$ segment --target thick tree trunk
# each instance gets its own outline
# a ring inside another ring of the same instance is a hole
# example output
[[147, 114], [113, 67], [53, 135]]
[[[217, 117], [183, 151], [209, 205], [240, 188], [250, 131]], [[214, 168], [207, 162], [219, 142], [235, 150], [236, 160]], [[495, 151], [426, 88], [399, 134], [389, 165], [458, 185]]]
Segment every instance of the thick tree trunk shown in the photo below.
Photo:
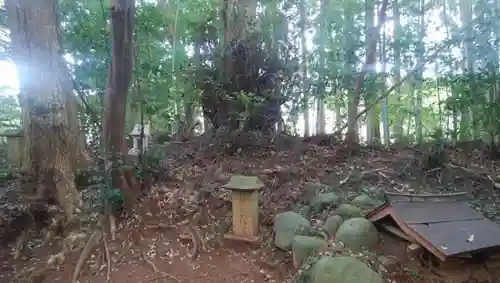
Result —
[[80, 195], [76, 188], [73, 168], [75, 163], [74, 159], [79, 155], [78, 150], [77, 137], [80, 136], [75, 111], [68, 102], [73, 94], [67, 70], [61, 56], [59, 37], [58, 8], [56, 0], [43, 0], [34, 2], [26, 0], [7, 0], [6, 4], [11, 32], [13, 56], [17, 66], [20, 80], [21, 104], [24, 111], [24, 122], [26, 142], [26, 151], [23, 170], [27, 178], [26, 189], [36, 194], [39, 199], [56, 201], [62, 206], [69, 219], [73, 218], [80, 203]]
[[105, 113], [103, 129], [106, 151], [106, 157], [108, 158], [107, 169], [110, 173], [113, 188], [121, 189], [125, 197], [126, 207], [131, 208], [140, 193], [133, 176], [130, 172], [125, 172], [124, 165], [127, 164], [128, 154], [125, 142], [125, 119], [128, 90], [131, 82], [133, 63], [133, 35], [135, 4], [134, 0], [119, 1], [115, 0], [111, 0], [110, 3], [112, 30], [112, 62], [109, 69], [108, 80], [108, 86], [105, 104]]

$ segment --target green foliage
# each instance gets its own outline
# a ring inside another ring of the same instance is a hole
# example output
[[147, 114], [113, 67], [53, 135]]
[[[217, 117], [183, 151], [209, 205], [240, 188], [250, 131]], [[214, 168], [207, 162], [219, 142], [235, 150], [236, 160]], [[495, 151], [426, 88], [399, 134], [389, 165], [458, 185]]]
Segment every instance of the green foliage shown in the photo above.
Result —
[[118, 188], [108, 189], [110, 188], [101, 188], [101, 198], [103, 205], [103, 206], [108, 208], [110, 212], [118, 212], [122, 210], [123, 209], [124, 201], [124, 196], [122, 191]]
[[[499, 139], [500, 123], [496, 117], [500, 112], [499, 89], [500, 56], [498, 46], [500, 35], [500, 8], [497, 2], [489, 0], [477, 0], [472, 7], [473, 23], [463, 24], [458, 20], [461, 10], [466, 10], [460, 1], [425, 1], [425, 32], [424, 45], [419, 37], [421, 27], [419, 1], [399, 0], [398, 4], [401, 21], [401, 29], [396, 40], [393, 20], [386, 23], [386, 32], [377, 49], [378, 56], [384, 50], [387, 67], [385, 75], [380, 70], [365, 83], [361, 99], [362, 103], [383, 93], [394, 80], [395, 68], [401, 69], [402, 76], [413, 68], [421, 55], [421, 47], [425, 47], [426, 56], [432, 53], [433, 46], [444, 39], [449, 45], [433, 60], [439, 64], [431, 75], [432, 64], [427, 64], [423, 79], [417, 74], [402, 84], [399, 89], [388, 97], [388, 118], [393, 139], [397, 126], [402, 125], [408, 140], [415, 140], [417, 116], [421, 118], [424, 139], [432, 140], [435, 129], [441, 128], [444, 139], [464, 139], [481, 138], [487, 140]], [[220, 1], [212, 0], [172, 1], [157, 1], [143, 1], [137, 4], [136, 58], [133, 85], [127, 107], [126, 130], [130, 130], [133, 124], [137, 123], [142, 112], [155, 129], [171, 135], [176, 131], [189, 106], [198, 109], [203, 91], [197, 81], [201, 74], [220, 59], [212, 51], [222, 40], [223, 28], [221, 24]], [[301, 87], [308, 83], [311, 98], [324, 97], [329, 110], [338, 111], [341, 119], [346, 116], [348, 98], [354, 93], [356, 76], [365, 59], [366, 39], [366, 8], [364, 0], [352, 0], [335, 3], [307, 0], [308, 18], [306, 25], [312, 32], [312, 49], [307, 59], [307, 76], [303, 78], [300, 39], [299, 1], [259, 1], [258, 19], [262, 43], [285, 62], [283, 76], [290, 79], [281, 83], [279, 91], [288, 101], [284, 107], [293, 121], [304, 108]], [[64, 0], [60, 4], [63, 46], [69, 62], [70, 70], [78, 86], [87, 96], [88, 104], [102, 117], [111, 47], [108, 4], [105, 0], [72, 1]], [[21, 119], [19, 107], [15, 99], [1, 96], [0, 130], [17, 127]], [[259, 104], [250, 93], [238, 93], [234, 96], [232, 107], [241, 120], [247, 119]], [[9, 45], [6, 28], [6, 10], [0, 6], [0, 58], [9, 56]], [[474, 68], [474, 74], [463, 70], [461, 54], [466, 43], [470, 43], [468, 54]], [[80, 119], [89, 133], [98, 134], [101, 130], [91, 123], [88, 114], [82, 113]], [[201, 62], [193, 57], [193, 46], [201, 46]], [[401, 50], [400, 66], [396, 66], [395, 47]], [[417, 99], [419, 95], [423, 104], [419, 107]], [[460, 40], [450, 40], [455, 33]]]

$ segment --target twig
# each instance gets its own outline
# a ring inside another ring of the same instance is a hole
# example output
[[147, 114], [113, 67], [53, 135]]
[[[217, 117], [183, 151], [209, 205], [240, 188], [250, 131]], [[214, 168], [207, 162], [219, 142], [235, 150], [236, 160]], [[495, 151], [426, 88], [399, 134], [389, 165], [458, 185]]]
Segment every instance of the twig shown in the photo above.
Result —
[[352, 175], [352, 170], [344, 179], [340, 181], [339, 185], [341, 186], [347, 183], [350, 178]]
[[152, 278], [146, 281], [149, 282], [160, 279], [166, 277], [176, 281], [176, 282], [180, 282], [180, 280], [175, 277], [174, 276], [167, 273], [159, 270], [155, 264], [149, 259], [145, 253], [144, 251], [143, 253], [143, 257], [146, 262], [150, 265], [155, 273], [157, 273], [161, 274], [161, 276]]
[[110, 278], [111, 268], [111, 263], [110, 254], [108, 246], [106, 239], [106, 237], [103, 237], [103, 239], [105, 251], [107, 263], [107, 269], [106, 282], [109, 282]]
[[81, 253], [76, 265], [73, 275], [72, 279], [72, 283], [76, 283], [79, 276], [82, 268], [94, 247], [99, 244], [100, 241], [102, 236], [102, 232], [98, 229], [97, 229], [92, 232], [84, 248]]

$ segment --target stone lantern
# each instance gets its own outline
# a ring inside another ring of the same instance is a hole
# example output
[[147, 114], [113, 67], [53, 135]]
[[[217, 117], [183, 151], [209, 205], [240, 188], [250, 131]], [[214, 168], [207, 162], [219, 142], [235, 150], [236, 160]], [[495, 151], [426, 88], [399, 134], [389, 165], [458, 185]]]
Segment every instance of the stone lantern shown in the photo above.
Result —
[[[133, 128], [133, 129], [129, 135], [132, 137], [133, 141], [133, 148], [129, 150], [129, 155], [139, 155], [140, 151], [139, 146], [141, 138], [141, 124], [135, 124]], [[142, 149], [142, 154], [146, 150], [149, 144], [150, 137], [151, 135], [150, 125], [149, 123], [144, 125], [142, 144], [143, 148]]]
[[232, 191], [232, 234], [226, 234], [225, 239], [240, 240], [250, 242], [255, 242], [259, 240], [259, 190], [265, 185], [258, 177], [252, 176], [235, 175], [231, 177], [230, 181], [222, 187]]

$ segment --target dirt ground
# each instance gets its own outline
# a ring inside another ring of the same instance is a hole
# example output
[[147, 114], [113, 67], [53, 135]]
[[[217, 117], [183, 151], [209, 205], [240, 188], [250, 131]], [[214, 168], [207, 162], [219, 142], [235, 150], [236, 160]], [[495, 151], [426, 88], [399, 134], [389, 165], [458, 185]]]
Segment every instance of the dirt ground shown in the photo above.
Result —
[[[239, 151], [231, 156], [220, 154], [199, 156], [199, 148], [189, 143], [182, 144], [182, 150], [166, 159], [161, 169], [166, 181], [157, 183], [135, 212], [121, 221], [114, 242], [107, 233], [102, 242], [94, 249], [79, 278], [80, 283], [128, 282], [132, 283], [147, 282], [290, 282], [295, 272], [289, 254], [275, 250], [272, 244], [272, 219], [275, 214], [293, 207], [303, 196], [307, 183], [316, 182], [339, 187], [349, 196], [357, 193], [381, 190], [403, 192], [447, 192], [468, 191], [474, 199], [474, 205], [492, 219], [499, 219], [496, 185], [498, 163], [485, 151], [473, 149], [447, 149], [442, 169], [426, 168], [431, 148], [415, 148], [407, 146], [395, 146], [390, 148], [364, 147], [350, 153], [342, 146], [320, 146], [314, 142], [305, 142], [298, 146], [294, 146], [286, 150], [263, 148], [251, 152]], [[230, 227], [231, 206], [228, 192], [220, 188], [233, 173], [259, 176], [266, 185], [260, 196], [262, 240], [260, 244], [249, 244], [225, 240], [222, 236]], [[14, 278], [28, 269], [44, 265], [51, 254], [56, 254], [61, 250], [57, 244], [47, 246], [33, 240], [33, 249], [25, 255], [25, 259], [13, 260], [10, 249], [0, 250], [0, 283], [15, 282]], [[67, 255], [63, 264], [47, 272], [43, 282], [70, 282], [80, 253], [73, 252]], [[404, 252], [389, 241], [382, 241], [387, 246], [379, 248], [381, 252], [402, 258]], [[407, 282], [418, 282], [409, 278]]]

